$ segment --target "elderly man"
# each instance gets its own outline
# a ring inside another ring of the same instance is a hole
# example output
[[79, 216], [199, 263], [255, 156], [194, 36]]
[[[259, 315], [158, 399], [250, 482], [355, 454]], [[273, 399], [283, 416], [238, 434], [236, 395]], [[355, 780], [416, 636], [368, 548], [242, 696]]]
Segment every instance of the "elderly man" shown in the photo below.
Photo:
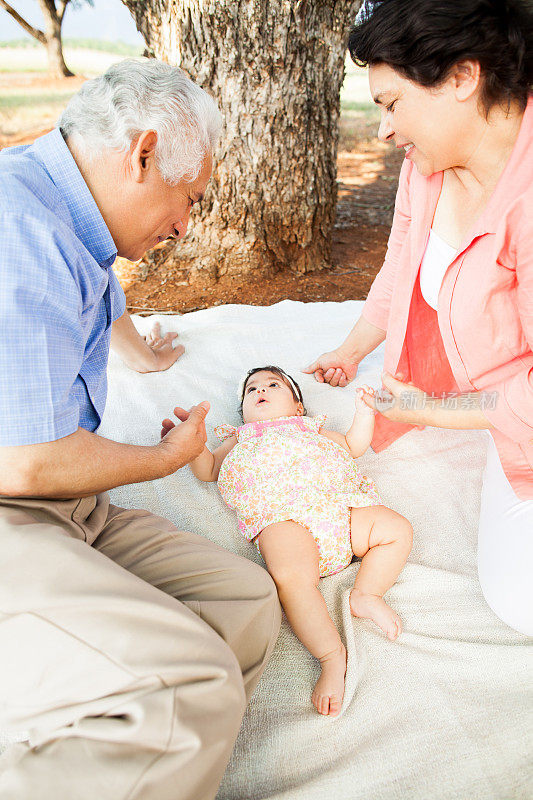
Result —
[[220, 126], [219, 113], [212, 99], [178, 70], [155, 60], [123, 62], [84, 86], [71, 101], [56, 129], [28, 147], [11, 148], [0, 155], [1, 320], [0, 374], [0, 730], [29, 732], [28, 740], [12, 746], [0, 759], [0, 799], [7, 800], [199, 800], [215, 797], [248, 701], [271, 653], [279, 629], [280, 611], [274, 584], [264, 569], [145, 511], [110, 506], [107, 488], [164, 477], [186, 464], [204, 448], [207, 402], [195, 407], [154, 446], [118, 444], [97, 434], [106, 399], [106, 370], [110, 340], [130, 367], [141, 372], [167, 369], [181, 353], [168, 336], [141, 338], [125, 311], [125, 298], [111, 267], [117, 253], [133, 260], [169, 236], [184, 237], [192, 205], [201, 199], [211, 172], [212, 152]]

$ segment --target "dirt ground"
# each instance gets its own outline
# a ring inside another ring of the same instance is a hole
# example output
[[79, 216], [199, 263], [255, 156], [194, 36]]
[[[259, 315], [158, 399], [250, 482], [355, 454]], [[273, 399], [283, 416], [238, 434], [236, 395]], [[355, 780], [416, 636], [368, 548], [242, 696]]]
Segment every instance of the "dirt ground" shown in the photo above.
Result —
[[[365, 299], [374, 277], [382, 265], [392, 217], [398, 175], [404, 154], [377, 140], [377, 123], [368, 121], [366, 116], [342, 116], [338, 166], [338, 194], [337, 213], [332, 242], [332, 268], [302, 275], [289, 272], [280, 272], [268, 279], [224, 277], [213, 287], [175, 284], [165, 265], [151, 271], [143, 280], [137, 265], [118, 259], [115, 270], [126, 292], [128, 310], [133, 313], [147, 314], [156, 312], [179, 313], [230, 303], [269, 305], [284, 299], [304, 301], [336, 301]], [[17, 136], [0, 136], [0, 147], [26, 143], [46, 132], [49, 128], [38, 128]], [[21, 75], [20, 79], [26, 86], [39, 87], [44, 80], [49, 89], [50, 81], [44, 76]], [[69, 79], [75, 91], [83, 79]], [[9, 80], [12, 86], [14, 78], [12, 73]]]

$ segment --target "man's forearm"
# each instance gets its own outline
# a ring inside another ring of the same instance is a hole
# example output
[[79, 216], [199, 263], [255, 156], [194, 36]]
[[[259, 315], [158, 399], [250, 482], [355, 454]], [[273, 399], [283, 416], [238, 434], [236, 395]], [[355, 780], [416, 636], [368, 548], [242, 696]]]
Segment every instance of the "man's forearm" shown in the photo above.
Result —
[[111, 339], [111, 345], [113, 349], [121, 358], [127, 366], [136, 371], [141, 372], [149, 372], [157, 369], [155, 354], [143, 338], [136, 329], [127, 311], [125, 311], [123, 315], [114, 322], [112, 326]]
[[0, 495], [63, 498], [86, 497], [122, 485], [157, 479], [169, 474], [184, 464], [174, 464], [161, 445], [145, 446], [121, 444], [79, 428], [75, 433], [51, 442], [21, 446], [0, 448]]

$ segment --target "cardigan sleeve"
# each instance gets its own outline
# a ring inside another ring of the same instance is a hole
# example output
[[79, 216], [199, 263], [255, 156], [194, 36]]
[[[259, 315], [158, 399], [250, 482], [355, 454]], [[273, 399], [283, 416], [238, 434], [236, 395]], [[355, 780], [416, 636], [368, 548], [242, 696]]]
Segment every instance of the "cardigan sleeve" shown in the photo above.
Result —
[[395, 203], [395, 210], [385, 258], [382, 268], [374, 280], [363, 308], [362, 314], [367, 321], [383, 330], [387, 330], [388, 319], [397, 269], [403, 244], [411, 222], [411, 207], [409, 193], [411, 176], [414, 164], [409, 160], [405, 158], [401, 169]]
[[487, 405], [483, 412], [495, 428], [519, 444], [533, 444], [533, 251], [533, 226], [530, 209], [533, 202], [533, 190], [529, 190], [522, 199], [520, 212], [514, 215], [513, 227], [518, 231], [516, 249], [516, 292], [517, 308], [525, 340], [525, 348], [523, 353], [516, 356], [517, 361], [521, 361], [523, 366], [515, 374], [508, 378], [495, 383], [486, 389], [496, 393], [496, 403]]

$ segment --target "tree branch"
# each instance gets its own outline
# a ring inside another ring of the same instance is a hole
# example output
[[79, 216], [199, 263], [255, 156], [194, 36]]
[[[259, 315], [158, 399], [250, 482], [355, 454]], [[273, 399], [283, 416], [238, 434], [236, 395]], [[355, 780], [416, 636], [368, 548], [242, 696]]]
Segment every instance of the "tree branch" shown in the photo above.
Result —
[[44, 33], [40, 30], [33, 27], [20, 16], [17, 11], [10, 6], [5, 0], [0, 0], [0, 6], [5, 9], [6, 12], [9, 13], [22, 28], [42, 44], [46, 44], [46, 38]]
[[70, 0], [60, 0], [57, 7], [57, 14], [59, 18], [60, 22], [62, 22], [65, 11], [68, 4]]

